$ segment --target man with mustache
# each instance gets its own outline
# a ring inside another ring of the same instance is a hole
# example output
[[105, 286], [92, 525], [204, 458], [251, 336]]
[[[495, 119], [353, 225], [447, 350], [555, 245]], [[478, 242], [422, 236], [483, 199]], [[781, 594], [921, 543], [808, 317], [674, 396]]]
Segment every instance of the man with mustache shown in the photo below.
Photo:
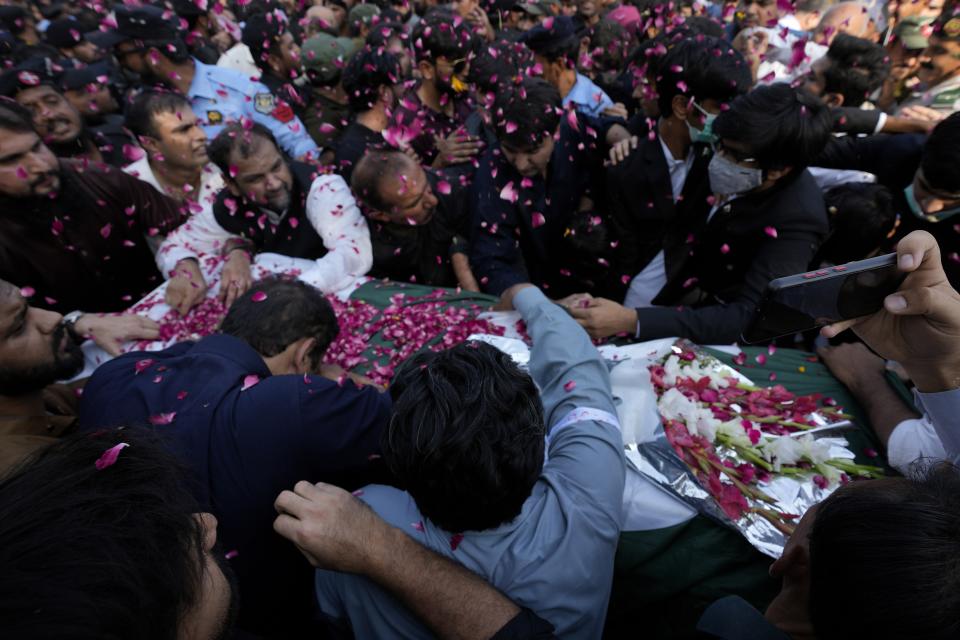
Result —
[[[258, 124], [247, 127], [231, 123], [212, 142], [208, 150], [211, 160], [222, 172], [227, 188], [221, 191], [210, 213], [202, 211], [168, 238], [160, 250], [160, 255], [177, 252], [178, 257], [226, 256], [221, 276], [221, 294], [228, 306], [249, 287], [252, 253], [269, 252], [316, 261], [314, 266], [300, 277], [326, 293], [338, 291], [366, 273], [373, 262], [369, 231], [348, 186], [339, 175], [319, 175], [314, 166], [286, 159], [269, 130]], [[202, 279], [190, 285], [206, 286]]]
[[182, 221], [176, 203], [140, 181], [112, 168], [100, 168], [69, 160], [58, 160], [33, 128], [29, 112], [10, 100], [0, 103], [0, 277], [22, 288], [36, 306], [64, 313], [76, 332], [90, 338], [109, 353], [118, 354], [122, 342], [132, 339], [153, 339], [159, 334], [157, 324], [139, 316], [96, 315], [79, 311], [121, 312], [163, 282], [146, 239], [165, 235]]
[[903, 104], [901, 108], [920, 106], [929, 108], [939, 112], [946, 116], [960, 109], [960, 8], [955, 8], [952, 12], [947, 9], [932, 25], [932, 31], [926, 47], [920, 57], [920, 62], [916, 75], [920, 83], [913, 96]]
[[78, 159], [121, 167], [129, 162], [127, 156], [135, 142], [119, 124], [109, 123], [94, 127], [87, 127], [80, 112], [61, 92], [61, 81], [64, 69], [43, 58], [31, 58], [0, 76], [0, 94], [14, 99], [21, 105], [30, 110], [36, 131], [57, 157]]

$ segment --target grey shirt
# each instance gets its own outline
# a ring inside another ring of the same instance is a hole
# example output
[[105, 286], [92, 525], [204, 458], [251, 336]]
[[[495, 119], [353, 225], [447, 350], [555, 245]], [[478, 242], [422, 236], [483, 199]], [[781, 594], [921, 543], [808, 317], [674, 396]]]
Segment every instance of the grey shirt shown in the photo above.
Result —
[[[621, 433], [614, 406], [607, 367], [583, 330], [560, 308], [533, 287], [519, 292], [513, 303], [525, 320], [533, 343], [529, 371], [541, 391], [547, 426], [547, 458], [540, 477], [515, 520], [491, 530], [457, 533], [444, 531], [422, 516], [410, 495], [394, 488], [376, 485], [365, 488], [362, 497], [380, 516], [436, 552], [457, 561], [483, 577], [519, 605], [528, 608], [554, 625], [559, 638], [601, 638], [610, 593], [615, 553], [620, 529], [625, 467]], [[325, 615], [350, 627], [358, 638], [430, 638], [433, 634], [393, 597], [364, 577], [318, 570], [316, 581], [318, 602]]]

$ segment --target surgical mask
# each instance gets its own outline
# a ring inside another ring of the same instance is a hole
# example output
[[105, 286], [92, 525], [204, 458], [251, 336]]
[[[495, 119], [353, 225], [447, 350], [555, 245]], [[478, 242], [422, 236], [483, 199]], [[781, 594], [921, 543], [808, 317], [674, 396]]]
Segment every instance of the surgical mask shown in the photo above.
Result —
[[751, 168], [743, 167], [729, 160], [719, 153], [715, 153], [708, 167], [708, 171], [711, 190], [718, 195], [738, 195], [752, 190], [760, 186], [763, 182], [763, 170], [758, 168]]
[[921, 204], [917, 201], [912, 182], [909, 186], [904, 189], [904, 195], [911, 212], [918, 218], [926, 220], [933, 223], [939, 222], [959, 213], [960, 213], [960, 206], [942, 210], [931, 214], [924, 213]]
[[713, 145], [718, 141], [718, 137], [712, 132], [712, 126], [718, 114], [712, 114], [707, 112], [694, 102], [690, 103], [705, 117], [703, 129], [696, 128], [687, 121], [686, 123], [689, 133], [692, 142]]

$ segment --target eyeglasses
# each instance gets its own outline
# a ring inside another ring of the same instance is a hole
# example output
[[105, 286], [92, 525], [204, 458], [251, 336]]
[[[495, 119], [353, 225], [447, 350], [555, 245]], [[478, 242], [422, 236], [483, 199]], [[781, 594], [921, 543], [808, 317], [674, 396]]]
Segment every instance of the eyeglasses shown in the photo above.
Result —
[[738, 163], [758, 163], [757, 159], [751, 156], [747, 153], [736, 150], [724, 145], [721, 139], [716, 143], [715, 148], [716, 152], [729, 157], [736, 161]]

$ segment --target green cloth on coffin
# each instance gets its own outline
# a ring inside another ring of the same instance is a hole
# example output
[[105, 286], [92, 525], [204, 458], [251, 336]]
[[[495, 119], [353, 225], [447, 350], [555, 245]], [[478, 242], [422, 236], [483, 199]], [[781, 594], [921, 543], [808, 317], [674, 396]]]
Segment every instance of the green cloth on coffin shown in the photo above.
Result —
[[[768, 568], [772, 561], [755, 549], [737, 532], [699, 514], [689, 522], [665, 529], [622, 533], [615, 562], [615, 574], [605, 638], [693, 638], [695, 625], [706, 606], [725, 595], [739, 595], [763, 612], [779, 589], [779, 582], [769, 577]], [[867, 426], [866, 414], [846, 389], [813, 354], [796, 350], [780, 349], [770, 356], [765, 348], [747, 348], [745, 365], [737, 366], [730, 355], [711, 349], [706, 350], [726, 364], [739, 370], [759, 386], [780, 384], [798, 396], [816, 393], [832, 398], [852, 416], [858, 429], [842, 431], [859, 463], [885, 466], [882, 458], [871, 458], [864, 453], [865, 448], [881, 451], [879, 443]], [[767, 357], [762, 366], [755, 359], [762, 354]], [[770, 380], [770, 373], [776, 374], [775, 380]]]

